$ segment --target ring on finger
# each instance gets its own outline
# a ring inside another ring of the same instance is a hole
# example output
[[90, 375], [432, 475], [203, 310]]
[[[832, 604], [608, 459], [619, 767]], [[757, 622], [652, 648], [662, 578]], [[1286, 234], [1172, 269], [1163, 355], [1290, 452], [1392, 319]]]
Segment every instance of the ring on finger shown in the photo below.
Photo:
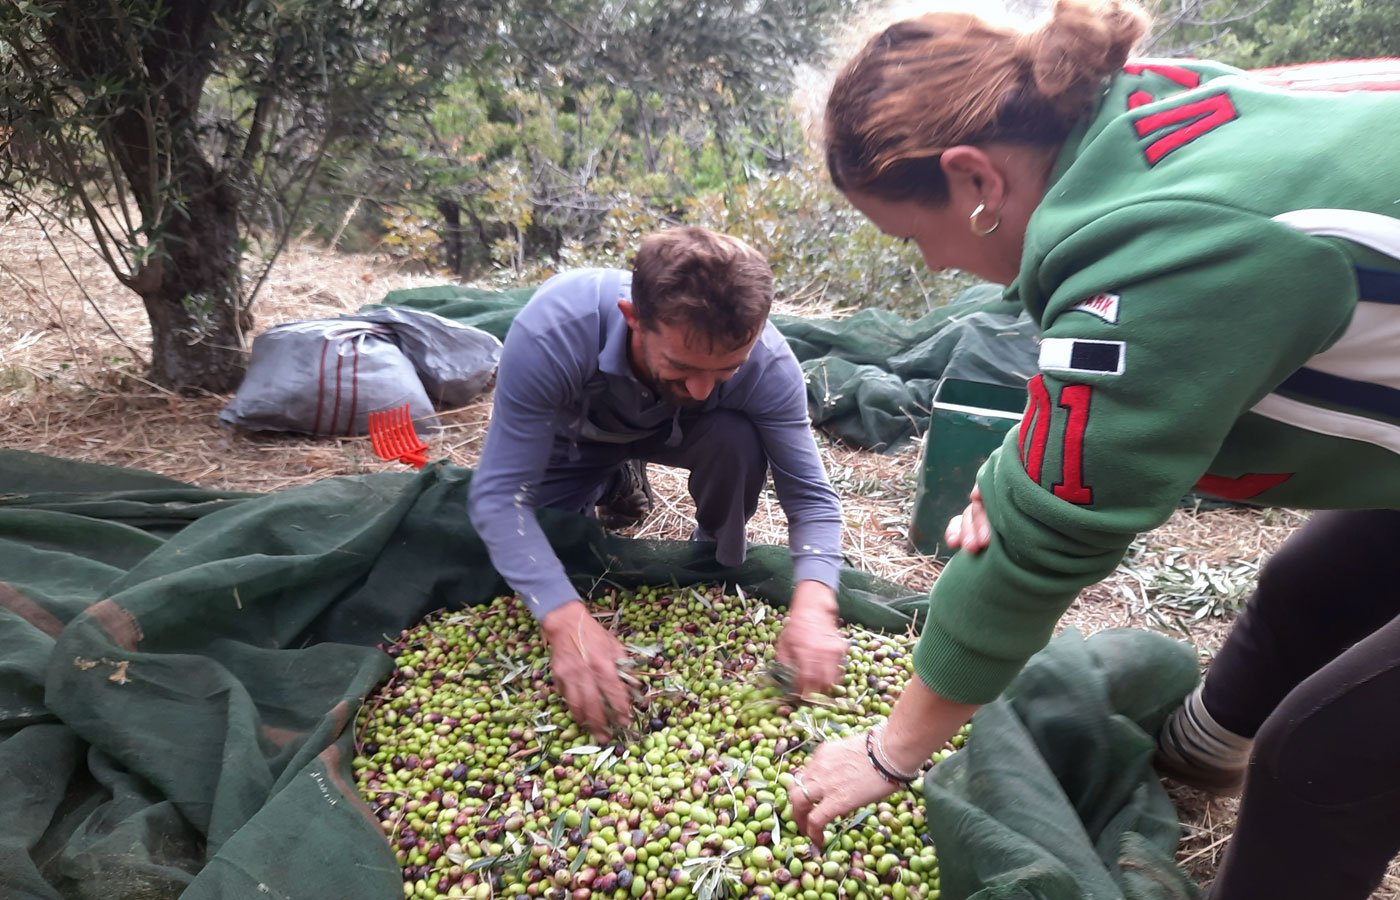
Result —
[[795, 780], [800, 792], [809, 803], [813, 803], [815, 802], [809, 791], [807, 786], [801, 776], [798, 776]]

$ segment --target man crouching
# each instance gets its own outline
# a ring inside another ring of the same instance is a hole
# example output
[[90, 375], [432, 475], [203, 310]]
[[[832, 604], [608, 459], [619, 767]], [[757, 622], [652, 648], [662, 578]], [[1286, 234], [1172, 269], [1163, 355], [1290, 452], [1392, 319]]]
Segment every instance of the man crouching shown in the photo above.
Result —
[[550, 507], [590, 514], [621, 468], [638, 460], [689, 469], [688, 487], [696, 507], [695, 539], [714, 542], [717, 562], [727, 567], [743, 563], [747, 546], [745, 530], [769, 471], [789, 525], [795, 587], [776, 657], [794, 670], [799, 692], [826, 690], [840, 678], [846, 643], [837, 630], [835, 592], [840, 564], [841, 510], [822, 464], [809, 423], [802, 372], [784, 339], [769, 321], [774, 279], [764, 256], [740, 240], [696, 227], [677, 227], [644, 238], [631, 271], [580, 268], [547, 280], [517, 316], [504, 342], [491, 421], [470, 494], [469, 515], [500, 575], [527, 602], [550, 646], [552, 676], [573, 715], [601, 741], [629, 716], [630, 704], [615, 664], [626, 655], [620, 643], [590, 616], [537, 523], [535, 509]]

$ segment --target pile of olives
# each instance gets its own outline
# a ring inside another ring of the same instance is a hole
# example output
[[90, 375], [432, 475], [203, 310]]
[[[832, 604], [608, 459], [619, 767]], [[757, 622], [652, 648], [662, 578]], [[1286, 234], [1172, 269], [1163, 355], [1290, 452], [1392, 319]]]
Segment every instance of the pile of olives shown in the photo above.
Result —
[[[833, 823], [821, 848], [797, 833], [788, 813], [786, 787], [819, 742], [866, 728], [885, 717], [910, 672], [911, 639], [852, 628], [844, 679], [826, 696], [797, 699], [784, 692], [781, 668], [771, 660], [783, 616], [763, 602], [711, 588], [669, 587], [605, 592], [590, 600], [590, 611], [624, 644], [630, 656], [620, 671], [634, 698], [633, 722], [601, 747], [574, 723], [551, 684], [545, 643], [520, 599], [506, 596], [472, 610], [432, 616], [386, 647], [398, 664], [392, 676], [360, 713], [354, 765], [358, 787], [377, 815], [403, 869], [406, 898], [544, 897], [552, 900], [756, 897], [832, 900], [849, 897], [939, 898], [938, 862], [926, 836], [920, 784]], [[933, 760], [955, 751], [967, 737], [964, 731]]]

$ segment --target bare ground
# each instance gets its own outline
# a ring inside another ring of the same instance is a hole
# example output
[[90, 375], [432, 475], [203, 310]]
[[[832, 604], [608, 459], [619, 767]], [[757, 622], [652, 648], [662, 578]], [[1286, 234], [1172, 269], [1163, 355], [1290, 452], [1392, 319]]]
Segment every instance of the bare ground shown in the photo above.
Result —
[[[10, 222], [0, 230], [0, 445], [64, 458], [143, 468], [213, 489], [272, 491], [333, 476], [385, 470], [364, 437], [321, 440], [247, 434], [224, 429], [216, 420], [228, 397], [182, 397], [158, 388], [142, 378], [150, 341], [143, 310], [92, 255], [72, 238], [60, 238], [62, 257], [31, 227]], [[1149, 627], [1193, 642], [1205, 663], [1220, 645], [1254, 569], [1304, 520], [1297, 513], [1181, 510], [1161, 528], [1143, 537], [1115, 576], [1085, 592], [1062, 621], [1087, 633], [1118, 626]], [[846, 508], [845, 552], [853, 564], [921, 593], [938, 577], [938, 564], [910, 548], [907, 531], [917, 479], [918, 447], [884, 455], [852, 450], [818, 437], [827, 468]], [[444, 282], [443, 277], [408, 273], [381, 259], [334, 254], [307, 246], [294, 246], [275, 268], [257, 308], [260, 328], [285, 321], [339, 316], [381, 299], [389, 289]], [[1233, 827], [1235, 801], [1211, 800], [1186, 788], [1171, 788], [1185, 827], [1178, 859], [1200, 882], [1209, 882]], [[630, 534], [641, 537], [684, 539], [692, 526], [682, 472], [651, 468], [658, 508]], [[490, 410], [489, 396], [443, 415], [444, 429], [430, 440], [433, 457], [474, 465]], [[766, 496], [751, 527], [751, 540], [784, 544], [786, 525], [772, 495]], [[1373, 900], [1400, 900], [1399, 861]]]

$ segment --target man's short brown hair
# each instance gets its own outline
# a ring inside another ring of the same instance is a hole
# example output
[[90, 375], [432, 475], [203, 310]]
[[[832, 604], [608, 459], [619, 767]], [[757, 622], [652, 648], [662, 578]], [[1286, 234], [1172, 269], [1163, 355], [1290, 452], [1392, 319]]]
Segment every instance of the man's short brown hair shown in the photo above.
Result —
[[650, 330], [661, 324], [680, 328], [699, 338], [707, 339], [713, 348], [726, 351], [740, 348], [755, 337], [768, 318], [773, 296], [773, 275], [764, 256], [739, 239], [693, 226], [681, 226], [664, 230], [644, 238], [633, 260], [632, 304], [641, 327]]

